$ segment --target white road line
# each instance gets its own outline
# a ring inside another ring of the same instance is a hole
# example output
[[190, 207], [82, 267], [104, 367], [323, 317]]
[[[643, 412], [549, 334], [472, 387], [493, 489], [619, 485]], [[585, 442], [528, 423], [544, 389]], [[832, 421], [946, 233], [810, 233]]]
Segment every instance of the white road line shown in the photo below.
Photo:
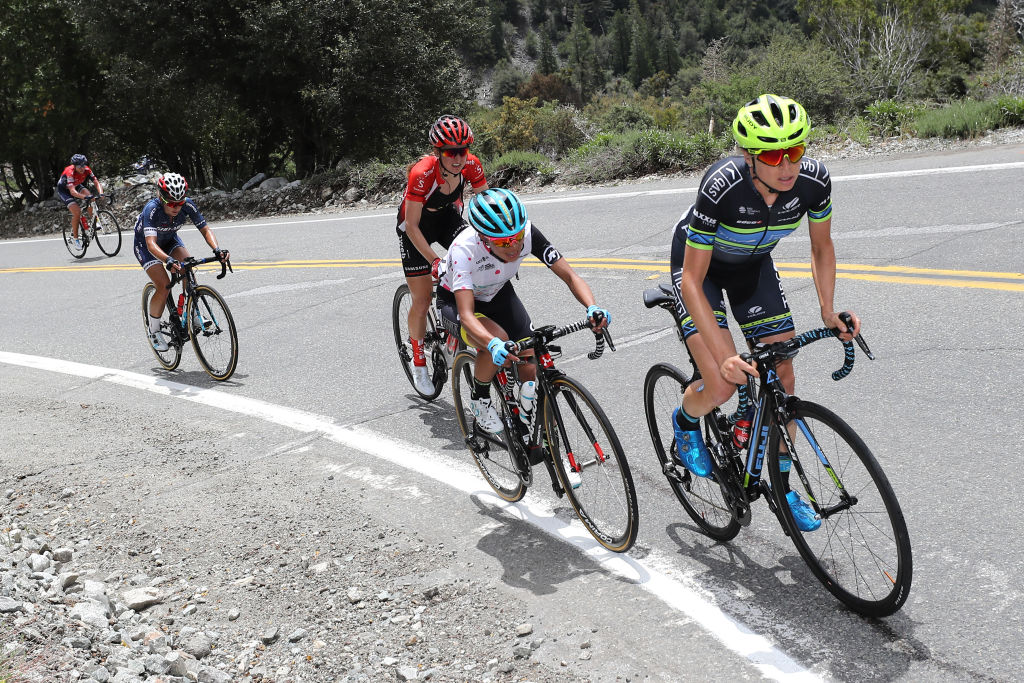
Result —
[[[833, 183], [851, 181], [888, 179], [892, 178], [1008, 170], [1024, 168], [1024, 162], [1009, 162], [1007, 163], [903, 170], [886, 172], [855, 174], [843, 176], [832, 176]], [[682, 194], [696, 192], [697, 186], [656, 190], [643, 190], [603, 194], [589, 194], [531, 199], [528, 195], [525, 202], [530, 206], [542, 204], [563, 203], [610, 199], [620, 199], [647, 196]], [[327, 218], [315, 218], [294, 220], [266, 221], [225, 225], [215, 224], [217, 232], [239, 228], [268, 227], [286, 225], [301, 225], [317, 223], [353, 220], [384, 218], [395, 218], [395, 211], [385, 213], [351, 216], [334, 216]], [[0, 245], [16, 244], [51, 241], [62, 241], [64, 238], [44, 238], [0, 241]]]
[[730, 650], [744, 658], [764, 676], [777, 681], [821, 681], [820, 677], [797, 663], [763, 636], [731, 617], [709, 600], [692, 579], [683, 575], [667, 561], [642, 561], [607, 551], [595, 541], [576, 519], [569, 523], [555, 517], [550, 507], [536, 502], [506, 503], [484, 488], [479, 473], [468, 465], [362, 427], [341, 425], [331, 418], [221, 391], [182, 384], [158, 377], [50, 358], [0, 351], [0, 363], [93, 379], [192, 402], [255, 418], [306, 433], [316, 433], [339, 444], [433, 479], [457, 490], [484, 500], [508, 514], [533, 525], [552, 536], [578, 548], [606, 570], [638, 585], [672, 608], [693, 620]]
[[342, 278], [340, 279], [332, 279], [277, 285], [265, 286], [239, 292], [225, 296], [226, 299], [255, 296], [283, 292], [310, 289], [335, 285], [345, 283], [353, 278]]

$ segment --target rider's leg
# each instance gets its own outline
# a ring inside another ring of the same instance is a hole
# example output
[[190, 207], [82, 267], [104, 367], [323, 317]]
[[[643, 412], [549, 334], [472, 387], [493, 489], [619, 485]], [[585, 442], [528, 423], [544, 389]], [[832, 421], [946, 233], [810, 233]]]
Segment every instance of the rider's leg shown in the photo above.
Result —
[[74, 239], [79, 239], [79, 229], [81, 217], [81, 208], [75, 201], [67, 205], [71, 215], [72, 235]]
[[426, 319], [431, 300], [432, 279], [429, 273], [422, 276], [406, 277], [406, 281], [409, 287], [411, 296], [411, 303], [407, 320], [410, 339], [413, 346], [414, 365], [427, 365], [423, 353], [422, 346], [426, 330]]

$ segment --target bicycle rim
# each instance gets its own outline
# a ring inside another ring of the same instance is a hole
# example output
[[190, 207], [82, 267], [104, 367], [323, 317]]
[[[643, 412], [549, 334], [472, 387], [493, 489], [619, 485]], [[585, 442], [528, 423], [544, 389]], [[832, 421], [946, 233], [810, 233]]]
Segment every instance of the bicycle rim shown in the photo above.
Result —
[[397, 288], [393, 300], [392, 314], [393, 332], [401, 366], [410, 384], [416, 393], [427, 400], [432, 400], [440, 394], [447, 379], [444, 373], [446, 366], [437, 362], [438, 358], [434, 351], [437, 347], [439, 336], [436, 322], [432, 314], [428, 314], [424, 350], [427, 361], [428, 372], [433, 384], [433, 391], [426, 393], [420, 392], [413, 383], [412, 368], [412, 351], [408, 326], [408, 316], [412, 301], [411, 291], [406, 283]]
[[599, 543], [613, 552], [625, 552], [634, 544], [638, 530], [638, 514], [635, 490], [628, 463], [615, 432], [604, 412], [587, 389], [569, 377], [561, 376], [553, 381], [544, 402], [544, 422], [547, 445], [566, 494], [581, 521]]
[[104, 210], [98, 212], [94, 224], [94, 231], [96, 242], [103, 253], [111, 257], [116, 255], [119, 251], [121, 247], [122, 237], [118, 222], [111, 212]]
[[856, 612], [871, 617], [888, 616], [898, 610], [907, 599], [912, 579], [912, 562], [909, 536], [900, 506], [883, 471], [863, 441], [842, 419], [820, 405], [800, 401], [791, 410], [795, 427], [791, 470], [788, 479], [788, 486], [799, 493], [805, 501], [815, 501], [823, 512], [821, 526], [814, 531], [800, 532], [796, 526], [788, 505], [784, 504], [786, 483], [778, 465], [779, 434], [776, 428], [770, 444], [770, 470], [773, 489], [794, 543], [810, 569], [832, 594]]
[[[661, 363], [655, 365], [648, 371], [644, 385], [645, 414], [658, 463], [673, 492], [690, 517], [707, 536], [722, 541], [732, 540], [739, 533], [740, 525], [735, 519], [724, 497], [720, 486], [713, 479], [696, 476], [684, 468], [679, 461], [672, 421], [673, 411], [681, 406], [683, 392], [690, 379], [677, 368], [669, 364]], [[713, 431], [706, 423], [706, 419], [702, 419], [702, 431], [709, 449], [715, 447]]]
[[[506, 430], [499, 434], [489, 434], [478, 426], [470, 408], [470, 403], [475, 355], [473, 351], [467, 350], [456, 354], [452, 371], [452, 390], [457, 420], [465, 442], [486, 481], [499, 497], [512, 503], [523, 498], [527, 488], [520, 475], [516, 462], [516, 458], [507, 441], [507, 411], [502, 401], [496, 397], [496, 406], [501, 409], [506, 422]], [[492, 386], [492, 398], [495, 391]]]
[[193, 347], [204, 370], [215, 380], [221, 381], [229, 379], [236, 369], [238, 357], [238, 344], [237, 333], [232, 316], [225, 301], [217, 291], [205, 285], [199, 285], [195, 289], [188, 306], [187, 317]]
[[88, 245], [87, 237], [83, 227], [79, 224], [79, 244], [77, 247], [72, 240], [72, 230], [69, 224], [65, 224], [63, 230], [63, 237], [66, 248], [73, 257], [77, 259], [83, 258]]
[[162, 352], [155, 349], [149, 339], [149, 311], [150, 302], [156, 290], [152, 283], [147, 283], [144, 288], [142, 298], [142, 312], [146, 343], [154, 354], [161, 366], [167, 370], [173, 370], [177, 368], [181, 359], [183, 345], [180, 335], [175, 333], [174, 327], [169, 318], [168, 306], [166, 305], [161, 319], [160, 328], [168, 342], [168, 350]]

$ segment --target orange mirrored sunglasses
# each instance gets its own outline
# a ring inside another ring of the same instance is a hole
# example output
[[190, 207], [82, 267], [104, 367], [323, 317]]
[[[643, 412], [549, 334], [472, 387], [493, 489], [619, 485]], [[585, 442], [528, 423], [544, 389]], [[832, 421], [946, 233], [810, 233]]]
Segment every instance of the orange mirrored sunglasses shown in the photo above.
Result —
[[805, 151], [805, 147], [802, 143], [788, 148], [772, 150], [767, 150], [759, 152], [751, 152], [763, 163], [769, 166], [775, 167], [780, 165], [784, 157], [788, 157], [791, 163], [797, 163], [802, 157]]
[[448, 158], [460, 156], [464, 156], [468, 154], [469, 148], [467, 147], [462, 147], [458, 148], [450, 148], [441, 150], [441, 155]]
[[488, 237], [492, 245], [502, 248], [508, 248], [520, 245], [523, 241], [525, 237], [525, 229], [515, 235], [507, 237]]

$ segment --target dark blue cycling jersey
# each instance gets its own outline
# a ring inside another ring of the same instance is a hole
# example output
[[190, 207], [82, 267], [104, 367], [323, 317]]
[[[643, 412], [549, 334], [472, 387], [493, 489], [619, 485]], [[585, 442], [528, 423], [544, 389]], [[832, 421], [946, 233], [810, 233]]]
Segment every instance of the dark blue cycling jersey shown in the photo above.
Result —
[[831, 181], [826, 167], [816, 160], [806, 157], [801, 160], [799, 177], [791, 190], [779, 194], [770, 208], [755, 188], [750, 170], [742, 157], [729, 157], [713, 164], [702, 178], [695, 202], [677, 224], [676, 230], [686, 230], [686, 245], [703, 250], [713, 250], [712, 263], [724, 266], [740, 266], [757, 261], [772, 250], [780, 239], [796, 230], [804, 214], [813, 222], [822, 222], [831, 217]]
[[154, 236], [160, 239], [166, 238], [176, 233], [187, 221], [191, 221], [199, 230], [207, 225], [207, 221], [191, 198], [186, 199], [181, 211], [174, 218], [166, 214], [159, 198], [153, 198], [146, 203], [138, 217], [134, 228], [137, 234], [141, 233], [142, 237]]

